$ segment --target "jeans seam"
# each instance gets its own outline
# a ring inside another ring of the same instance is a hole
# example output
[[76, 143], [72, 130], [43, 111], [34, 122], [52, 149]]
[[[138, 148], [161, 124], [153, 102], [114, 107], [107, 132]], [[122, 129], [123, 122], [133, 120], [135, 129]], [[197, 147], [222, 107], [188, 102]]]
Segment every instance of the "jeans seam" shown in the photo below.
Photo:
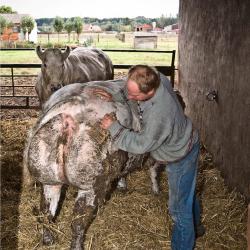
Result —
[[[181, 245], [183, 245], [184, 237], [182, 227], [183, 229], [183, 226], [180, 219], [180, 212], [181, 208], [179, 207], [177, 214], [179, 215], [177, 215], [178, 217], [178, 221], [181, 228], [180, 235], [181, 233]], [[178, 185], [178, 190], [177, 195], [178, 195], [177, 197], [179, 198], [179, 193], [182, 177], [183, 179], [184, 174], [182, 171], [182, 175], [180, 177]]]

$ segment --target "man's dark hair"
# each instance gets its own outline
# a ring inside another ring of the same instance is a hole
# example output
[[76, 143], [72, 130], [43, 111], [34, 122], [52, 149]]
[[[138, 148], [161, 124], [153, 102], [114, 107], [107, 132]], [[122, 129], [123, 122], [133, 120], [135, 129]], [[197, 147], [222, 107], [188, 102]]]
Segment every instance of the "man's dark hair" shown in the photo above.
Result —
[[147, 65], [135, 65], [130, 68], [128, 74], [128, 80], [132, 80], [138, 84], [139, 89], [142, 93], [146, 94], [150, 91], [154, 89], [155, 90], [159, 87], [160, 81], [160, 77], [158, 71], [154, 68]]

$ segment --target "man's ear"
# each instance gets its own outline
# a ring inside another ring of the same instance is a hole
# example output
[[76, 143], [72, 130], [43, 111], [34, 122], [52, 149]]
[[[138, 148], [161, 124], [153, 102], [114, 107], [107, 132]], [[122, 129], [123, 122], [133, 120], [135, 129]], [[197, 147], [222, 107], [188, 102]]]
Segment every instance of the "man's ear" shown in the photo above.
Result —
[[147, 94], [149, 96], [153, 96], [155, 92], [155, 90], [154, 89], [150, 90]]

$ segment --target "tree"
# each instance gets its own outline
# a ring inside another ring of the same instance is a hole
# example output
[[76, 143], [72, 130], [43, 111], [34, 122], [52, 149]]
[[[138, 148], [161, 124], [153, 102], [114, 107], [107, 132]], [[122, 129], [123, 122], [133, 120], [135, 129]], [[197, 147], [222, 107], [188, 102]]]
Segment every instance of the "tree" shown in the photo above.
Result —
[[32, 17], [28, 16], [27, 17], [27, 22], [26, 20], [27, 28], [28, 36], [28, 40], [29, 42], [29, 38], [30, 34], [34, 28], [35, 24], [35, 23]]
[[29, 36], [32, 30], [34, 29], [35, 23], [34, 19], [30, 16], [24, 16], [23, 18], [22, 16], [21, 23], [22, 24], [20, 24], [25, 37], [26, 37], [27, 32], [28, 34], [28, 42], [29, 40]]
[[81, 32], [82, 34], [83, 22], [81, 17], [75, 17], [73, 23], [74, 21], [74, 28], [77, 34], [77, 40], [79, 44], [79, 39]]
[[7, 23], [6, 19], [2, 16], [0, 14], [0, 34], [2, 35], [3, 34], [6, 27], [7, 27]]
[[59, 33], [63, 30], [64, 22], [62, 18], [58, 16], [57, 16], [54, 21], [53, 26], [55, 30], [58, 34], [58, 43], [59, 41]]
[[171, 16], [171, 14], [168, 18], [167, 14], [165, 17], [162, 13], [161, 17], [156, 20], [157, 24], [159, 27], [164, 28], [166, 26], [174, 24], [178, 22], [178, 16], [174, 17]]
[[17, 13], [15, 10], [14, 12], [10, 6], [1, 5], [3, 6], [0, 6], [0, 13], [5, 14], [10, 14]]
[[69, 19], [67, 19], [66, 24], [65, 22], [64, 29], [67, 31], [68, 35], [68, 40], [70, 43], [70, 34], [74, 29], [74, 23]]
[[14, 26], [13, 22], [9, 21], [11, 22], [7, 22], [6, 26], [8, 30], [8, 41], [10, 44], [10, 37], [13, 32], [12, 28], [13, 28]]
[[159, 27], [164, 28], [166, 25], [166, 19], [164, 15], [162, 14], [160, 18], [158, 19], [158, 23]]
[[127, 16], [126, 18], [122, 18], [124, 19], [122, 20], [124, 25], [126, 26], [130, 25], [131, 22], [129, 18]]

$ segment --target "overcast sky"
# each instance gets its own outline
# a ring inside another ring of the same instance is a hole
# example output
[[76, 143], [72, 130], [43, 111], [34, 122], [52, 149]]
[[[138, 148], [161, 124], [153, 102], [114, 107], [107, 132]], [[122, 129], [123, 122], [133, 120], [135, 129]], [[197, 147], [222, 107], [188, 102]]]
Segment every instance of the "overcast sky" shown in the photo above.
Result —
[[117, 0], [44, 0], [40, 1], [36, 0], [0, 0], [0, 5], [6, 5], [12, 7], [12, 9], [20, 14], [29, 14], [33, 16], [33, 18], [50, 17], [54, 17], [58, 16], [63, 17], [73, 17], [77, 16], [84, 17], [111, 18], [109, 17], [126, 17], [133, 18], [139, 16], [143, 16], [151, 18], [155, 18], [160, 17], [163, 13], [163, 15], [167, 16], [171, 15], [175, 17], [178, 12], [179, 4], [179, 0]]

